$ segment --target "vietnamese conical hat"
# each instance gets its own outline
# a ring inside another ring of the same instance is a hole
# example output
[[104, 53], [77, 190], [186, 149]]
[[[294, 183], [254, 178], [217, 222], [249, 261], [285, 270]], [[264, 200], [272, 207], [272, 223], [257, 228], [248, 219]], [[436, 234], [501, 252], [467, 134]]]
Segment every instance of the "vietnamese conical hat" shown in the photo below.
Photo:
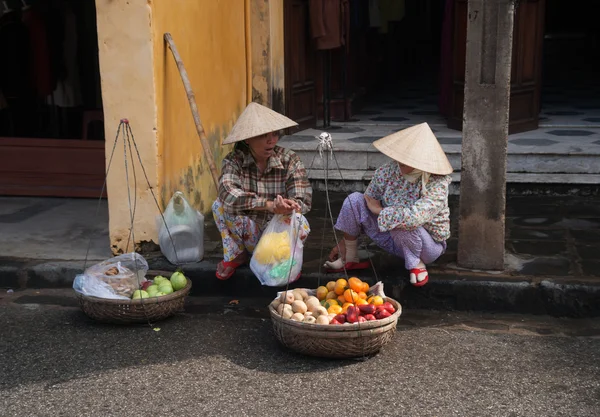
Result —
[[442, 175], [447, 175], [452, 173], [453, 169], [438, 141], [427, 123], [423, 123], [394, 133], [376, 141], [373, 144], [379, 151], [391, 158], [403, 164], [431, 174]]
[[254, 102], [250, 102], [247, 106], [243, 113], [239, 117], [228, 136], [223, 142], [223, 144], [229, 144], [262, 135], [268, 133], [277, 131], [298, 125], [296, 122], [264, 106]]

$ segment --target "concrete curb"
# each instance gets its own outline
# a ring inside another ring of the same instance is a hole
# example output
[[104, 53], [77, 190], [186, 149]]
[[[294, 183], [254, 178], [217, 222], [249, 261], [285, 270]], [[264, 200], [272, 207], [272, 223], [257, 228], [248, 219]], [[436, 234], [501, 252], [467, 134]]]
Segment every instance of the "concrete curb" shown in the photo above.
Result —
[[[567, 277], [542, 278], [537, 277], [502, 275], [491, 275], [466, 271], [430, 268], [430, 282], [424, 288], [416, 288], [410, 285], [404, 276], [394, 275], [380, 278], [385, 283], [386, 293], [399, 300], [406, 309], [421, 309], [489, 311], [574, 317], [600, 317], [600, 282], [577, 280]], [[74, 277], [83, 270], [84, 261], [65, 261], [57, 260], [47, 261], [7, 258], [0, 258], [0, 288], [11, 288], [15, 290], [29, 288], [71, 288]], [[272, 298], [282, 288], [263, 287], [248, 267], [240, 267], [233, 278], [225, 282], [217, 280], [214, 275], [218, 259], [207, 258], [201, 263], [185, 266], [182, 271], [193, 280], [192, 295], [216, 295], [235, 298], [256, 297]], [[313, 288], [339, 276], [317, 273], [303, 274], [301, 280], [289, 286]], [[160, 256], [147, 256], [150, 269], [167, 272], [173, 271], [177, 268]], [[93, 259], [88, 265], [96, 263]]]

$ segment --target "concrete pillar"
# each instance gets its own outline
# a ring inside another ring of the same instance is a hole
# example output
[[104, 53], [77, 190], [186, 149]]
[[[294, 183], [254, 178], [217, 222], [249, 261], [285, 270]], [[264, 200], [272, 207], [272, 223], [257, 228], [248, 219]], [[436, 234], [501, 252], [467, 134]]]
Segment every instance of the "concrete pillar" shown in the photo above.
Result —
[[506, 182], [506, 163], [509, 111], [511, 61], [514, 12], [514, 0], [470, 0], [468, 8], [464, 114], [462, 150], [458, 260], [459, 266], [472, 269], [501, 270], [504, 265]]

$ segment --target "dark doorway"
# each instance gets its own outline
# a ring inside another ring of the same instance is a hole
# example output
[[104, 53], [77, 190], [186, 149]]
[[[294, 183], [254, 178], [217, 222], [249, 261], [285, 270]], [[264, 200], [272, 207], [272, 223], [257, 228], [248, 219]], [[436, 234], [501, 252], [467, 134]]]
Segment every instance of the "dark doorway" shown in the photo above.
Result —
[[104, 128], [100, 85], [95, 0], [9, 0], [0, 3], [0, 53], [7, 58], [0, 67], [0, 195], [60, 196], [65, 197], [98, 197], [104, 180], [105, 158]]

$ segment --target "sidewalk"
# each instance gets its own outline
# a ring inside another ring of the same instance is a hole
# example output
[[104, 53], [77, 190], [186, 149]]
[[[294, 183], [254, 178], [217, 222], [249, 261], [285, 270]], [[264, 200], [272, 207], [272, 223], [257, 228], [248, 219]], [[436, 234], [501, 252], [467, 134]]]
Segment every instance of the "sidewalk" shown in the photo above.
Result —
[[[374, 269], [360, 272], [359, 277], [373, 282], [377, 279], [385, 282], [386, 292], [401, 301], [405, 308], [422, 308], [501, 311], [574, 316], [596, 316], [600, 314], [600, 197], [570, 196], [521, 196], [508, 198], [506, 218], [506, 269], [502, 272], [471, 271], [456, 267], [458, 197], [450, 196], [452, 236], [448, 243], [448, 251], [434, 264], [429, 266], [430, 282], [420, 290], [407, 283], [407, 273], [401, 260], [383, 252], [373, 245], [363, 244], [363, 256], [372, 256]], [[75, 274], [81, 272], [90, 234], [94, 234], [88, 264], [107, 257], [108, 248], [106, 206], [103, 201], [100, 217], [93, 221], [97, 202], [92, 200], [47, 199], [23, 199], [1, 198], [0, 231], [0, 288], [18, 288], [69, 287]], [[255, 296], [271, 297], [278, 289], [261, 286], [248, 267], [241, 267], [228, 282], [218, 281], [213, 274], [221, 257], [221, 240], [212, 220], [207, 218], [205, 234], [205, 259], [197, 264], [184, 266], [184, 272], [194, 280], [193, 293], [236, 297]], [[312, 231], [305, 249], [302, 278], [292, 286], [312, 287], [340, 276], [323, 273], [321, 266], [334, 241], [331, 221], [326, 215], [325, 192], [315, 192], [313, 209], [308, 216]], [[176, 269], [157, 252], [145, 254], [152, 269], [170, 271]], [[332, 212], [337, 215], [346, 193], [330, 193]], [[13, 207], [20, 207], [17, 214], [8, 211], [10, 201]], [[20, 234], [21, 238], [14, 242], [15, 234]]]

